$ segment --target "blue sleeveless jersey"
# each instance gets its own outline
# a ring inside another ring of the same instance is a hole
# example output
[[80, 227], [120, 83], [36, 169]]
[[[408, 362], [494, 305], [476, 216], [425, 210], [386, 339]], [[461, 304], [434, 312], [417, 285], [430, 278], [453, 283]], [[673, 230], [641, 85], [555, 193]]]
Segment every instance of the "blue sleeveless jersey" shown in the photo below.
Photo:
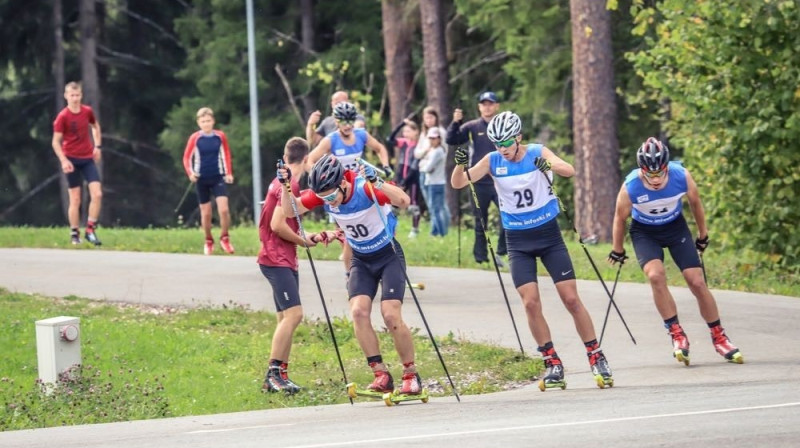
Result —
[[558, 202], [545, 176], [552, 180], [552, 172], [541, 173], [535, 165], [535, 159], [541, 156], [543, 146], [539, 144], [529, 144], [524, 158], [518, 162], [509, 162], [497, 151], [489, 152], [490, 162], [490, 173], [493, 178], [499, 201], [503, 228], [507, 230], [518, 230], [535, 228], [544, 224], [557, 217], [559, 210]]
[[[324, 209], [332, 215], [344, 233], [350, 246], [356, 251], [362, 253], [376, 252], [390, 243], [389, 235], [394, 236], [397, 220], [389, 207], [380, 207], [380, 215], [374, 201], [368, 197], [364, 189], [366, 180], [361, 177], [357, 177], [353, 184], [354, 193], [348, 202], [335, 207], [325, 204]], [[382, 221], [386, 221], [386, 229]]]
[[342, 140], [341, 135], [338, 130], [327, 135], [330, 140], [331, 145], [330, 152], [341, 162], [345, 169], [357, 171], [358, 167], [355, 161], [356, 158], [362, 157], [364, 148], [367, 141], [367, 133], [365, 129], [358, 128], [353, 130], [355, 141], [353, 145], [346, 145]]
[[624, 184], [633, 206], [632, 215], [633, 219], [644, 224], [655, 225], [662, 225], [674, 221], [682, 212], [682, 198], [688, 191], [685, 168], [678, 162], [668, 162], [668, 180], [665, 186], [658, 190], [647, 189], [638, 175], [640, 169], [634, 169], [627, 176]]

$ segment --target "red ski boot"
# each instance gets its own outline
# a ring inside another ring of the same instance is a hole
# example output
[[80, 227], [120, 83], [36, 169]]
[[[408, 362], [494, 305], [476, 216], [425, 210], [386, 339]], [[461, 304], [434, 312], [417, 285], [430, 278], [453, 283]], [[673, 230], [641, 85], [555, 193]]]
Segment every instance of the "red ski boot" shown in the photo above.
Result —
[[732, 344], [730, 340], [725, 333], [725, 330], [719, 325], [718, 325], [710, 329], [711, 336], [714, 347], [718, 353], [730, 362], [742, 364], [743, 362], [743, 357], [738, 348]]
[[679, 323], [674, 323], [667, 327], [673, 343], [673, 355], [678, 362], [683, 362], [687, 367], [690, 363], [689, 356], [689, 348], [690, 344], [686, 335]]
[[385, 393], [389, 392], [390, 393], [393, 391], [394, 387], [393, 379], [390, 373], [386, 370], [376, 369], [378, 370], [374, 370], [374, 380], [367, 388], [368, 391], [378, 392]]

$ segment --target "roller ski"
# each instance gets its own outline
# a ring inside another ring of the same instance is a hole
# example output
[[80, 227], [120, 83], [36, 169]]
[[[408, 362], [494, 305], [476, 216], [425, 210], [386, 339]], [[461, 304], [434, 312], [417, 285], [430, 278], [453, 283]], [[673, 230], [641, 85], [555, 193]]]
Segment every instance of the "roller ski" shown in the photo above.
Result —
[[394, 387], [393, 379], [390, 373], [384, 370], [374, 370], [374, 379], [372, 383], [364, 389], [359, 389], [356, 383], [350, 383], [346, 385], [347, 394], [350, 398], [365, 397], [376, 399], [383, 399], [384, 395], [393, 393]]
[[564, 371], [563, 366], [559, 358], [555, 355], [548, 355], [543, 357], [546, 368], [544, 376], [539, 382], [538, 387], [543, 393], [546, 389], [559, 388], [563, 390], [566, 389], [567, 384], [564, 378]]
[[710, 329], [712, 340], [715, 350], [729, 362], [740, 364], [744, 362], [743, 357], [738, 348], [732, 344], [730, 340], [725, 333], [724, 329], [718, 325]]
[[599, 388], [603, 389], [606, 387], [613, 387], [614, 383], [611, 370], [605, 357], [602, 351], [599, 348], [588, 353], [589, 361], [594, 378], [596, 383]]
[[669, 333], [672, 339], [673, 349], [673, 356], [678, 362], [682, 362], [685, 366], [689, 366], [690, 362], [689, 355], [689, 349], [690, 345], [687, 337], [679, 323], [674, 323], [667, 327]]
[[429, 398], [428, 389], [421, 387], [421, 380], [419, 376], [416, 372], [406, 372], [403, 376], [403, 382], [401, 388], [395, 389], [392, 393], [384, 395], [383, 399], [386, 405], [389, 406], [395, 405], [401, 402], [419, 400], [423, 403], [427, 403]]

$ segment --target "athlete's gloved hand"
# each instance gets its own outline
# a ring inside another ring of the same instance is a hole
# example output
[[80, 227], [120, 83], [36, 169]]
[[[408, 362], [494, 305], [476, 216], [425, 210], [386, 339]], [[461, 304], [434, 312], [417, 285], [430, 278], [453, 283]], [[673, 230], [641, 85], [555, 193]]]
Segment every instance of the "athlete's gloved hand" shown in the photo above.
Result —
[[622, 265], [629, 257], [626, 256], [626, 252], [623, 248], [622, 252], [617, 252], [613, 250], [609, 253], [608, 260], [612, 265], [618, 262]]
[[385, 174], [384, 178], [385, 177], [387, 179], [391, 179], [393, 178], [395, 173], [389, 165], [383, 165], [382, 168]]
[[362, 167], [364, 177], [371, 183], [372, 183], [375, 189], [381, 189], [384, 181], [378, 176], [377, 172], [371, 165], [363, 164]]
[[469, 162], [469, 157], [468, 153], [467, 148], [462, 146], [463, 147], [457, 147], [454, 153], [454, 159], [456, 164], [463, 167], [467, 167]]
[[541, 172], [546, 173], [546, 172], [551, 170], [551, 163], [545, 159], [541, 157], [537, 157], [534, 161], [535, 165]]
[[709, 244], [709, 238], [707, 234], [704, 239], [698, 238], [695, 241], [696, 248], [701, 254], [705, 251]]
[[285, 165], [283, 161], [279, 159], [277, 163], [277, 177], [280, 183], [284, 185], [289, 185], [291, 178], [291, 172]]

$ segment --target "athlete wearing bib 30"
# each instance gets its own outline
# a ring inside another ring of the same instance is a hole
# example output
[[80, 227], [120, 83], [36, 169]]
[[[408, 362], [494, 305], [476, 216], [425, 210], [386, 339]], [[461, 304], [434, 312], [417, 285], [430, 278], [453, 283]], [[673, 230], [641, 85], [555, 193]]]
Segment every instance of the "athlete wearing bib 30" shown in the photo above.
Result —
[[[679, 322], [676, 304], [667, 286], [664, 264], [664, 248], [668, 248], [674, 261], [681, 271], [690, 289], [697, 300], [701, 314], [710, 329], [712, 342], [717, 352], [730, 362], [743, 363], [743, 358], [737, 347], [732, 344], [721, 325], [716, 301], [705, 283], [700, 255], [708, 246], [708, 236], [703, 207], [696, 184], [689, 172], [681, 164], [669, 161], [669, 148], [653, 137], [647, 139], [637, 151], [638, 169], [634, 169], [626, 178], [618, 195], [613, 226], [613, 243], [608, 262], [623, 263], [627, 259], [623, 245], [625, 226], [628, 217], [632, 216], [633, 220], [630, 229], [631, 240], [639, 263], [650, 283], [656, 307], [672, 340], [674, 358], [689, 366], [689, 341]], [[685, 195], [698, 228], [698, 238], [692, 242], [692, 235], [682, 213], [682, 199]]]
[[502, 112], [494, 117], [488, 125], [487, 134], [496, 149], [482, 159], [466, 172], [468, 157], [466, 149], [460, 148], [455, 152], [456, 167], [451, 177], [451, 185], [458, 190], [467, 185], [470, 177], [474, 183], [487, 175], [491, 175], [499, 198], [502, 223], [505, 230], [512, 278], [524, 304], [530, 330], [544, 359], [547, 369], [539, 388], [565, 387], [563, 366], [553, 346], [550, 330], [544, 316], [537, 282], [536, 259], [540, 258], [547, 269], [566, 308], [572, 315], [578, 332], [586, 348], [589, 362], [597, 384], [601, 388], [613, 385], [612, 374], [607, 361], [598, 343], [591, 318], [578, 296], [574, 270], [556, 219], [559, 212], [558, 201], [550, 186], [553, 173], [566, 177], [574, 176], [574, 168], [547, 148], [539, 144], [521, 145], [521, 120], [513, 112]]
[[[346, 171], [336, 157], [326, 154], [316, 162], [309, 176], [309, 189], [302, 192], [296, 200], [298, 214], [322, 205], [334, 218], [345, 234], [348, 244], [352, 246], [353, 255], [348, 286], [351, 313], [356, 337], [375, 376], [374, 381], [368, 388], [375, 391], [390, 392], [394, 389], [393, 379], [383, 361], [377, 336], [372, 326], [371, 317], [372, 303], [380, 283], [382, 288], [381, 313], [386, 327], [392, 334], [397, 352], [403, 365], [403, 383], [399, 391], [404, 394], [419, 394], [422, 390], [421, 383], [414, 361], [414, 348], [411, 333], [402, 318], [401, 310], [405, 287], [405, 263], [401, 247], [393, 238], [397, 220], [387, 206], [392, 205], [402, 208], [408, 208], [411, 199], [399, 187], [382, 181], [370, 166], [362, 167], [362, 177], [352, 171]], [[289, 216], [294, 216], [288, 191], [284, 189], [282, 209]]]

